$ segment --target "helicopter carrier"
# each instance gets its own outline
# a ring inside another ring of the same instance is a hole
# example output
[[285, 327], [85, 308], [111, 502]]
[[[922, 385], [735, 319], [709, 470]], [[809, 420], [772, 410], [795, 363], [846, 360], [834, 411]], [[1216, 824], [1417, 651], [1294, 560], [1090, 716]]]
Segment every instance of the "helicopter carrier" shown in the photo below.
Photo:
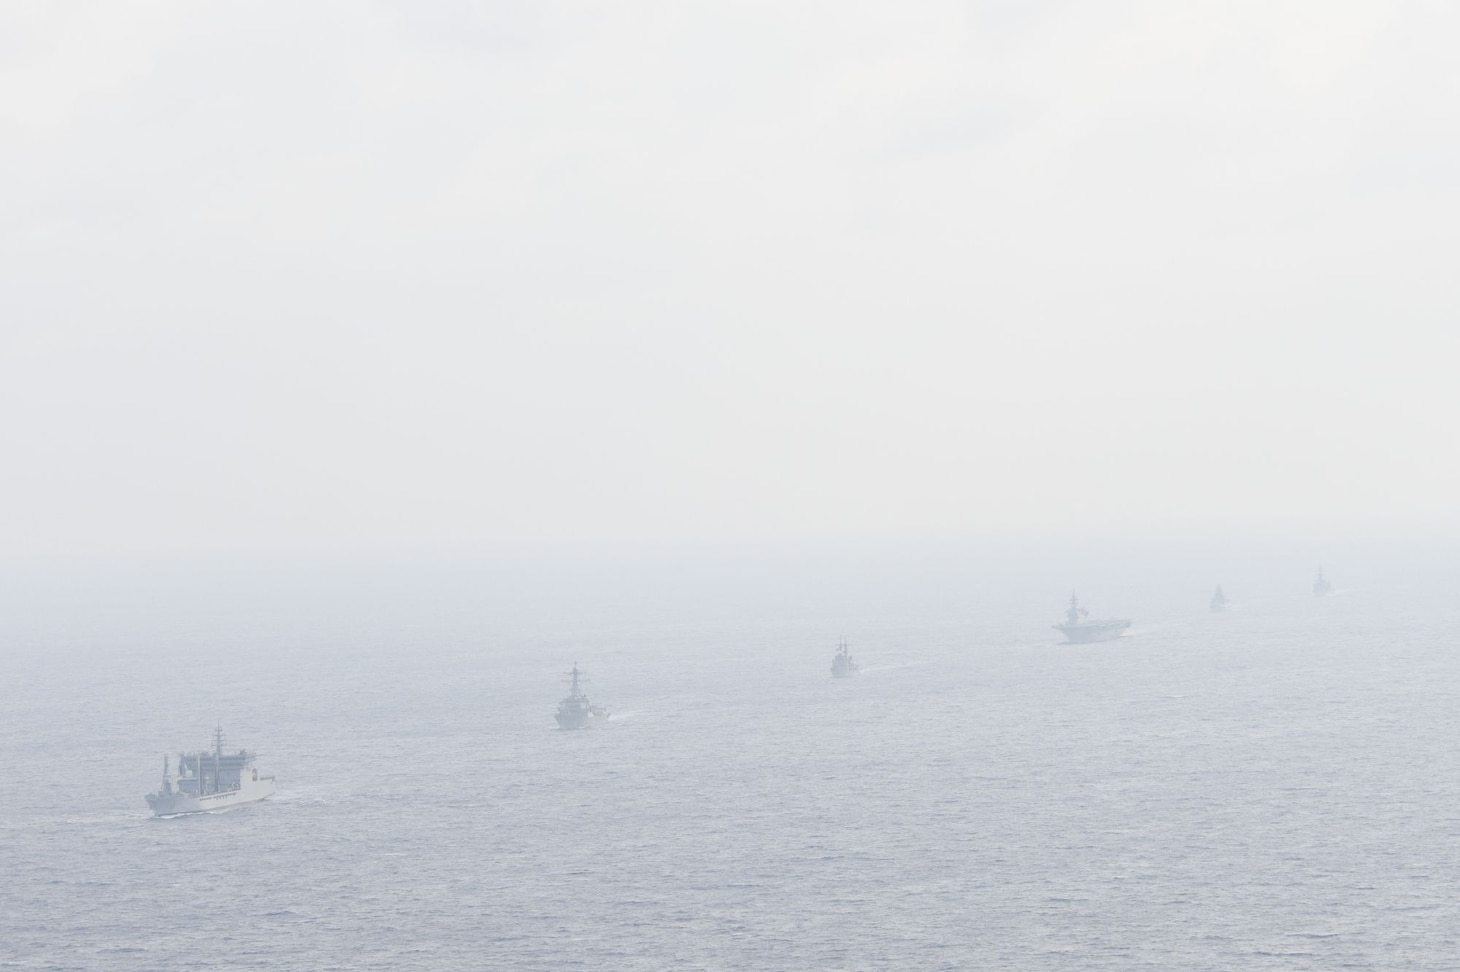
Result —
[[161, 789], [144, 797], [156, 817], [167, 817], [192, 813], [219, 811], [263, 800], [275, 793], [275, 776], [261, 775], [254, 764], [256, 754], [244, 750], [225, 752], [221, 727], [214, 730], [213, 749], [178, 754], [176, 772], [170, 772], [169, 761], [165, 754]]
[[1072, 592], [1065, 623], [1052, 626], [1064, 634], [1068, 643], [1091, 643], [1118, 639], [1131, 624], [1130, 619], [1090, 619], [1088, 611], [1080, 606], [1074, 592]]

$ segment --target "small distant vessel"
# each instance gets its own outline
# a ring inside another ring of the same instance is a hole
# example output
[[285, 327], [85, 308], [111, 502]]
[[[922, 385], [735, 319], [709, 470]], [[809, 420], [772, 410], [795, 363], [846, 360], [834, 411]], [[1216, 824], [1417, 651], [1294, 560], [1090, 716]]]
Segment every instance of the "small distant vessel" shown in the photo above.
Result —
[[570, 694], [560, 702], [556, 714], [556, 719], [561, 729], [587, 729], [607, 720], [609, 716], [607, 708], [592, 704], [581, 689], [580, 682], [586, 681], [575, 663], [570, 673]]
[[839, 644], [831, 666], [831, 673], [833, 677], [842, 678], [851, 676], [859, 670], [850, 653], [848, 643], [843, 639]]
[[225, 754], [223, 747], [223, 730], [215, 728], [213, 749], [178, 754], [176, 774], [170, 773], [168, 758], [165, 754], [162, 785], [159, 791], [145, 795], [147, 802], [157, 817], [222, 810], [263, 800], [275, 793], [275, 776], [260, 774], [253, 764], [256, 754], [243, 750]]
[[1210, 601], [1210, 611], [1219, 613], [1224, 612], [1228, 609], [1228, 603], [1221, 586], [1222, 585], [1218, 585], [1215, 592]]
[[1069, 607], [1066, 612], [1066, 623], [1052, 626], [1065, 635], [1068, 643], [1089, 643], [1118, 639], [1131, 623], [1129, 619], [1089, 619], [1088, 611], [1080, 606], [1073, 591]]
[[1333, 592], [1334, 588], [1333, 585], [1325, 576], [1321, 566], [1313, 586], [1313, 592], [1314, 596], [1325, 596]]

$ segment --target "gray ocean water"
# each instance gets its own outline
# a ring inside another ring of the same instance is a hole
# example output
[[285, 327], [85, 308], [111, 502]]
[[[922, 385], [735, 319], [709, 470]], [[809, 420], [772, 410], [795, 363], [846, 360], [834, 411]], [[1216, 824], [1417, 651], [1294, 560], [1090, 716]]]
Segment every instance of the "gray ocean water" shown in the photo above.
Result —
[[[1339, 590], [1323, 600], [1309, 594], [1316, 559], [1301, 551], [1192, 559], [1150, 549], [1091, 550], [1063, 564], [1031, 557], [1014, 565], [988, 551], [614, 563], [480, 563], [462, 559], [266, 559], [8, 566], [0, 610], [0, 969], [142, 970], [175, 967], [262, 969], [1002, 969], [1460, 969], [1460, 573], [1448, 557], [1380, 547], [1326, 565]], [[163, 752], [203, 747], [215, 722], [280, 780], [277, 798], [249, 809], [170, 820], [150, 820], [141, 795], [156, 787]], [[1051, 631], [1074, 584], [1092, 609], [1137, 620], [1121, 642], [1069, 648]], [[575, 661], [614, 716], [602, 732], [558, 732], [551, 716]], [[855, 679], [829, 679], [831, 654], [844, 635], [864, 669]], [[1206, 610], [1217, 582], [1236, 603], [1225, 616]]]

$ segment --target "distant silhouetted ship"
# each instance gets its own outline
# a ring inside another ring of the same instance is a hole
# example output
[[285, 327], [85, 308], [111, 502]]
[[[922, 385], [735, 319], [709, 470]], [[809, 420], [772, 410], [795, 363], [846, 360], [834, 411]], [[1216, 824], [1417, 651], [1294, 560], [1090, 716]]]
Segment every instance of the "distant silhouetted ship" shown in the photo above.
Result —
[[831, 673], [833, 677], [842, 678], [851, 676], [858, 671], [858, 667], [850, 655], [849, 648], [844, 639], [839, 644], [831, 666]]
[[1218, 585], [1215, 592], [1210, 601], [1210, 611], [1219, 613], [1227, 611], [1228, 603], [1221, 586], [1222, 585]]
[[1321, 567], [1313, 586], [1313, 592], [1314, 596], [1325, 596], [1333, 592], [1334, 588], [1332, 583], [1326, 578]]
[[555, 718], [561, 729], [584, 729], [591, 728], [609, 718], [607, 708], [591, 704], [587, 696], [581, 691], [580, 682], [582, 674], [576, 664], [568, 675], [571, 679], [569, 695], [560, 702]]
[[1089, 619], [1088, 611], [1080, 606], [1074, 593], [1072, 593], [1065, 623], [1053, 626], [1065, 635], [1069, 643], [1087, 643], [1118, 639], [1131, 623], [1129, 619]]

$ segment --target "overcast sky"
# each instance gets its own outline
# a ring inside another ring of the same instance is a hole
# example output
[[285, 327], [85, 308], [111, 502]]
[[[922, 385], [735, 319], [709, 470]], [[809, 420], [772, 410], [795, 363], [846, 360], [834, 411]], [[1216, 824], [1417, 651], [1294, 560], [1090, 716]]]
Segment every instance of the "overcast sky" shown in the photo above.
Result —
[[1460, 212], [1460, 4], [1326, 0], [655, 3], [0, 1], [0, 546], [8, 553], [156, 548], [497, 546], [923, 536], [1054, 525], [1201, 519], [1452, 518], [1460, 495], [1457, 216]]

